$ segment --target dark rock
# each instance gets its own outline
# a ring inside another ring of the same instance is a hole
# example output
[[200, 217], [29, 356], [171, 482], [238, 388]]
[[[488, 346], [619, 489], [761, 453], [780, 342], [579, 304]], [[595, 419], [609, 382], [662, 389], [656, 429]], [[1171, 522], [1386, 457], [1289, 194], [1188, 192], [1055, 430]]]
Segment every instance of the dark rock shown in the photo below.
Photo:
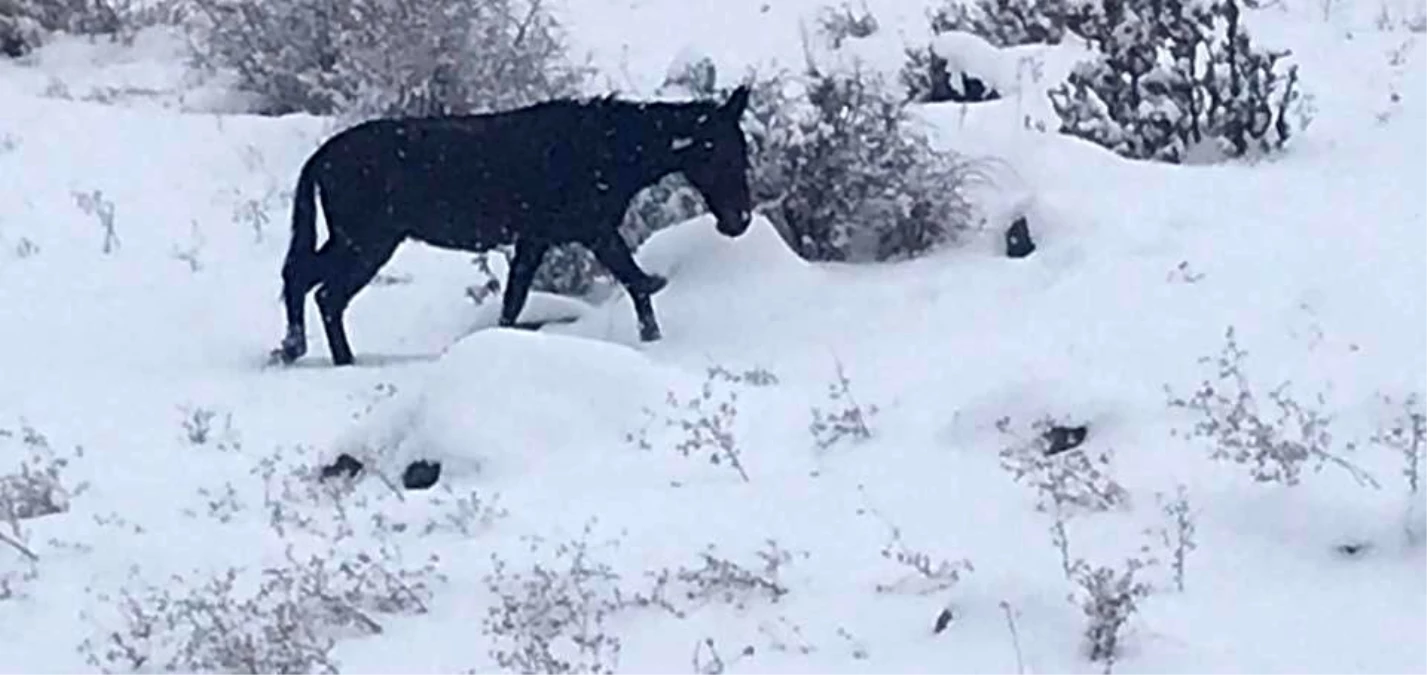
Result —
[[939, 634], [945, 630], [951, 623], [954, 617], [952, 611], [948, 608], [943, 608], [935, 620], [933, 628], [934, 634]]
[[[408, 465], [402, 474], [402, 484], [404, 488], [412, 490], [422, 490], [430, 488], [438, 481], [441, 471], [441, 464], [437, 462], [418, 460]], [[339, 455], [333, 463], [322, 467], [320, 473], [323, 480], [337, 477], [354, 478], [363, 471], [365, 464], [348, 454], [344, 453]]]
[[320, 473], [322, 480], [340, 476], [348, 478], [354, 478], [362, 471], [364, 467], [363, 463], [348, 454], [342, 453], [337, 458], [333, 464], [322, 467]]
[[[909, 99], [921, 103], [981, 103], [1000, 99], [1000, 93], [981, 78], [968, 73], [959, 73], [954, 76], [948, 72], [948, 63], [931, 49], [916, 54], [908, 71], [903, 72], [902, 80], [908, 87]], [[953, 77], [960, 78], [960, 87], [952, 87]]]
[[419, 460], [409, 464], [403, 473], [402, 478], [403, 487], [412, 490], [423, 490], [434, 486], [438, 481], [441, 471], [441, 463], [423, 460]]
[[[925, 103], [955, 102], [960, 103], [973, 103], [997, 100], [1002, 97], [996, 90], [979, 77], [963, 72], [954, 76], [948, 72], [948, 62], [934, 52], [927, 51], [924, 58], [925, 72], [912, 77], [920, 82], [913, 83], [913, 98]], [[960, 88], [952, 87], [953, 77], [960, 78]]]
[[1036, 250], [1036, 246], [1032, 240], [1026, 218], [1022, 216], [1015, 220], [1005, 233], [1006, 245], [1006, 255], [1011, 258], [1023, 258], [1027, 257]]
[[1052, 456], [1075, 448], [1083, 444], [1088, 435], [1088, 425], [1081, 425], [1072, 427], [1053, 426], [1045, 432], [1044, 437], [1048, 444], [1048, 448], [1045, 452], [1045, 456]]
[[1372, 547], [1370, 542], [1346, 542], [1334, 546], [1335, 552], [1344, 557], [1351, 558], [1357, 558], [1366, 554]]
[[967, 103], [992, 101], [1000, 99], [1001, 95], [994, 88], [989, 86], [982, 79], [962, 72], [961, 77], [961, 93], [952, 92], [952, 101]]

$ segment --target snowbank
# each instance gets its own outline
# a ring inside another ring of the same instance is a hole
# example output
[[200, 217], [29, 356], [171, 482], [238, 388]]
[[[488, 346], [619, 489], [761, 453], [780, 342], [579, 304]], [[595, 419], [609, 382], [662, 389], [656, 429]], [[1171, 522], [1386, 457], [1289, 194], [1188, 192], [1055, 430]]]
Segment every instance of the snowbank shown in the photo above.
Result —
[[420, 459], [443, 462], [443, 477], [478, 472], [487, 480], [492, 472], [507, 474], [550, 461], [577, 462], [583, 448], [619, 442], [627, 432], [643, 423], [642, 409], [660, 402], [672, 373], [630, 348], [594, 340], [520, 330], [498, 328], [479, 331], [454, 344], [410, 390], [400, 391], [337, 442], [331, 455], [346, 452], [376, 463], [387, 475], [398, 476], [409, 463]]
[[[500, 301], [491, 299], [478, 308], [474, 331], [454, 344], [413, 383], [404, 387], [335, 443], [330, 456], [345, 452], [374, 463], [393, 477], [418, 458], [443, 462], [443, 475], [510, 470], [551, 460], [571, 461], [582, 445], [614, 443], [646, 421], [642, 408], [661, 404], [669, 383], [681, 377], [676, 370], [657, 364], [634, 347], [617, 344], [595, 327], [619, 323], [627, 332], [622, 340], [637, 345], [633, 311], [624, 293], [596, 308], [568, 298], [533, 293], [521, 315], [521, 321], [574, 320], [572, 324], [554, 323], [537, 332], [493, 327], [499, 312]], [[667, 276], [671, 282], [657, 297], [659, 316], [667, 334], [698, 330], [708, 320], [727, 325], [742, 311], [752, 321], [768, 310], [768, 302], [747, 302], [769, 284], [784, 290], [812, 268], [789, 249], [768, 219], [757, 215], [744, 235], [733, 238], [717, 233], [712, 216], [700, 216], [656, 232], [638, 251], [637, 258], [646, 271]], [[491, 270], [503, 281], [503, 267]]]
[[[635, 253], [636, 260], [648, 272], [665, 276], [670, 283], [652, 299], [663, 334], [662, 342], [642, 345], [641, 349], [662, 349], [667, 345], [677, 345], [694, 336], [726, 335], [739, 332], [739, 326], [762, 329], [788, 315], [789, 303], [797, 303], [822, 276], [822, 272], [793, 253], [769, 219], [756, 214], [746, 233], [734, 239], [716, 232], [713, 217], [706, 214], [655, 232]], [[621, 291], [571, 324], [551, 325], [544, 330], [573, 334], [633, 345], [639, 344], [634, 312], [628, 294]]]
[[737, 283], [757, 275], [795, 274], [808, 268], [807, 264], [790, 249], [770, 220], [761, 215], [755, 215], [747, 230], [736, 238], [717, 233], [713, 216], [705, 214], [656, 232], [637, 250], [636, 259], [646, 271], [664, 275], [674, 284], [686, 285], [712, 283], [722, 284]]

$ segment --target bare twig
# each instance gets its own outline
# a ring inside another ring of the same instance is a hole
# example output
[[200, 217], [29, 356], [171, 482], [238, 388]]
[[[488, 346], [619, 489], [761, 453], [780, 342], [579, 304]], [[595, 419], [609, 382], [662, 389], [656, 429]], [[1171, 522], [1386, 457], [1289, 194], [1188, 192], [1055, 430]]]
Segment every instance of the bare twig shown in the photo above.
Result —
[[1022, 651], [1019, 642], [1018, 632], [1016, 626], [1012, 610], [1008, 602], [1003, 600], [999, 604], [1005, 614], [1008, 627], [1011, 636], [1014, 652], [1016, 657], [1017, 673], [1021, 674], [1025, 673]]
[[39, 556], [17, 539], [11, 537], [3, 532], [0, 532], [0, 543], [4, 543], [12, 547], [32, 562], [39, 562]]

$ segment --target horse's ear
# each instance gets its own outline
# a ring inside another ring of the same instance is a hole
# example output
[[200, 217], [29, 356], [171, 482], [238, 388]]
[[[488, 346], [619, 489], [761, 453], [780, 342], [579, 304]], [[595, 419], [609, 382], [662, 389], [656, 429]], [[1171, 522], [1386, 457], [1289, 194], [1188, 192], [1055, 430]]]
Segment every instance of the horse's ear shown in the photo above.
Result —
[[746, 109], [749, 101], [750, 93], [750, 88], [748, 84], [743, 84], [736, 87], [727, 100], [721, 107], [721, 111], [726, 115], [735, 119], [740, 118]]

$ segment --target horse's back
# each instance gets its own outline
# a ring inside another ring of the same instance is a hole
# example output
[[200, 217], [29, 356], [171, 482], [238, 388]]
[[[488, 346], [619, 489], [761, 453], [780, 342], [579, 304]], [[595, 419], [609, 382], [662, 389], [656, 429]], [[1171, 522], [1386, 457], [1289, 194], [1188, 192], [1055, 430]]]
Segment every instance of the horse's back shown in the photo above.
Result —
[[643, 186], [643, 174], [654, 174], [653, 169], [632, 164], [624, 145], [638, 144], [639, 130], [628, 129], [629, 119], [613, 120], [600, 105], [561, 100], [500, 112], [473, 115], [370, 119], [332, 136], [318, 151], [322, 188], [342, 193], [337, 199], [354, 213], [384, 213], [410, 236], [438, 246], [466, 247], [481, 242], [506, 241], [514, 230], [535, 231], [555, 240], [587, 239], [608, 227], [616, 227], [632, 193]]

